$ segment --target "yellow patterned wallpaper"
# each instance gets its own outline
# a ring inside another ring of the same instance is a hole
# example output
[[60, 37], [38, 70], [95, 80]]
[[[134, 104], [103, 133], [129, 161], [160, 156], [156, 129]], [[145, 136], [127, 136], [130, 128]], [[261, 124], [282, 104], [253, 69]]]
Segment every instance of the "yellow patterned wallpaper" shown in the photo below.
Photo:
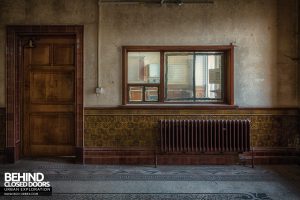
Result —
[[264, 109], [212, 110], [167, 110], [129, 109], [100, 109], [90, 108], [85, 110], [85, 146], [90, 147], [133, 148], [144, 148], [151, 149], [155, 148], [158, 135], [158, 121], [161, 119], [251, 119], [251, 138], [253, 146], [258, 147], [299, 147], [299, 118], [299, 111], [296, 109]]

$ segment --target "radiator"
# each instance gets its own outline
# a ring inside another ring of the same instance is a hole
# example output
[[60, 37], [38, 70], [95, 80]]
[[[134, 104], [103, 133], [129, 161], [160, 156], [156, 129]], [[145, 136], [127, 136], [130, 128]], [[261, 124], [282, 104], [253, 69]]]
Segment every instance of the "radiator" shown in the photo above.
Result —
[[190, 153], [213, 152], [243, 152], [250, 151], [250, 120], [160, 120], [160, 149], [161, 153]]

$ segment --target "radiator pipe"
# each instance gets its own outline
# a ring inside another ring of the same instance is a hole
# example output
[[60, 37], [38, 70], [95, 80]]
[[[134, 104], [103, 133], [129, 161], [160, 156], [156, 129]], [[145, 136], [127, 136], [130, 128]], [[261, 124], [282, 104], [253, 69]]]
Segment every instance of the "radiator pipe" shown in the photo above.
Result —
[[251, 163], [252, 164], [252, 168], [254, 168], [254, 147], [252, 145], [252, 151], [251, 152], [252, 156], [251, 154], [252, 158]]
[[101, 0], [98, 0], [98, 22], [97, 29], [98, 27], [97, 38], [97, 80], [96, 95], [98, 96], [103, 92], [103, 88], [101, 76], [102, 76], [101, 71], [101, 30], [102, 32], [101, 27]]
[[157, 168], [158, 162], [157, 155], [157, 151], [155, 154], [155, 168]]

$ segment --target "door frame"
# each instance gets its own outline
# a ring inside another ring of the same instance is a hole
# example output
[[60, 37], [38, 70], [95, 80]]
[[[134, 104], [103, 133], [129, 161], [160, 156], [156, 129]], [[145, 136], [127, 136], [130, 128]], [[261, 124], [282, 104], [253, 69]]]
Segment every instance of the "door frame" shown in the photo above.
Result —
[[20, 63], [20, 55], [22, 44], [22, 37], [34, 35], [74, 35], [76, 38], [76, 58], [75, 81], [75, 154], [77, 163], [84, 163], [84, 149], [83, 126], [83, 50], [83, 25], [23, 25], [17, 26], [13, 25], [6, 27], [6, 145], [5, 149], [6, 161], [10, 163], [15, 163], [22, 155], [22, 150], [23, 114], [23, 76], [22, 63]]

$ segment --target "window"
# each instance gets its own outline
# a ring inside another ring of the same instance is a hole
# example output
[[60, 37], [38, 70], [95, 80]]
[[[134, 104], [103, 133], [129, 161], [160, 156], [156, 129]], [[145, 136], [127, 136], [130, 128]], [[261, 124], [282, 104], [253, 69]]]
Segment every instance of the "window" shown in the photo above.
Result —
[[207, 104], [224, 104], [233, 105], [233, 45], [226, 46], [209, 46], [205, 47], [199, 46], [181, 46], [177, 47], [173, 46], [162, 47], [158, 46], [143, 47], [139, 46], [129, 46], [123, 47], [123, 104]]

